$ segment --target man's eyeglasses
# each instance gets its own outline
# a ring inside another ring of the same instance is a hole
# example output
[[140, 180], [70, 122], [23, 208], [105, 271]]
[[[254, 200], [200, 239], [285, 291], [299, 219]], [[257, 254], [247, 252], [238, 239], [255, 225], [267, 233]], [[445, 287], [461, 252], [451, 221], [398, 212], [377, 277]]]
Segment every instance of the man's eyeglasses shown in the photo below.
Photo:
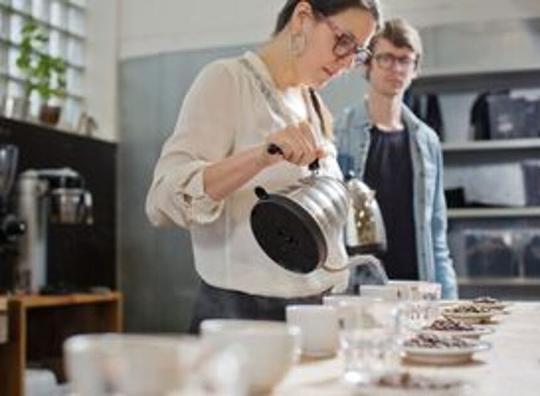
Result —
[[353, 62], [351, 66], [354, 67], [360, 66], [365, 64], [371, 56], [371, 52], [363, 46], [358, 44], [356, 38], [351, 33], [343, 31], [337, 24], [327, 17], [319, 13], [319, 16], [327, 25], [331, 29], [335, 36], [335, 44], [333, 50], [334, 55], [339, 59], [345, 58], [354, 54]]
[[373, 58], [376, 62], [379, 67], [387, 70], [391, 68], [396, 64], [402, 69], [406, 70], [410, 70], [417, 66], [417, 57], [404, 56], [398, 57], [390, 53], [380, 53], [373, 56]]

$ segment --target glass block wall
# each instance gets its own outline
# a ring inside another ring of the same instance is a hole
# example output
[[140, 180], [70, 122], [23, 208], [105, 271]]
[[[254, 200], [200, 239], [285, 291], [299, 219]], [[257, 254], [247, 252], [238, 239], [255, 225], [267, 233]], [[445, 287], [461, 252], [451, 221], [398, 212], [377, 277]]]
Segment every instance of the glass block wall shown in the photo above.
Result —
[[[37, 21], [49, 37], [49, 41], [47, 50], [49, 54], [63, 58], [67, 66], [67, 96], [60, 101], [63, 107], [62, 123], [71, 126], [75, 126], [85, 102], [85, 60], [86, 30], [85, 26], [86, 16], [86, 0], [0, 0], [0, 97], [23, 97], [23, 79], [16, 65], [16, 60], [19, 52], [21, 37], [21, 29], [27, 19], [32, 18]], [[39, 99], [35, 91], [31, 98], [31, 116], [36, 116], [39, 108]]]

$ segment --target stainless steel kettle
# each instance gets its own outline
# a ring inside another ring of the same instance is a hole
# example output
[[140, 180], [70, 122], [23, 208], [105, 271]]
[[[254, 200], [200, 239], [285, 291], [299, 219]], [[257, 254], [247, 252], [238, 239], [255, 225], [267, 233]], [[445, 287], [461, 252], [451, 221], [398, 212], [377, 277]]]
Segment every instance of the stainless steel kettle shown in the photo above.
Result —
[[[253, 208], [250, 217], [251, 227], [255, 237], [261, 247], [274, 262], [292, 272], [306, 274], [320, 267], [333, 272], [348, 268], [347, 264], [337, 268], [327, 266], [326, 263], [330, 250], [338, 244], [343, 244], [343, 231], [345, 227], [345, 240], [347, 251], [350, 255], [375, 253], [386, 250], [386, 239], [383, 221], [373, 192], [361, 181], [353, 177], [349, 177], [347, 183], [333, 177], [318, 175], [318, 162], [309, 165], [312, 173], [309, 177], [301, 179], [295, 184], [271, 194], [261, 187], [256, 187], [255, 192], [259, 199]], [[267, 151], [271, 153], [281, 152], [279, 148], [272, 144]]]
[[378, 204], [375, 198], [375, 191], [370, 189], [366, 184], [355, 177], [354, 173], [349, 173], [346, 177], [346, 182], [347, 190], [351, 199], [351, 205], [347, 219], [346, 230], [345, 234], [347, 251], [349, 255], [366, 254], [377, 254], [384, 253], [387, 248], [387, 242], [385, 229], [382, 215]]

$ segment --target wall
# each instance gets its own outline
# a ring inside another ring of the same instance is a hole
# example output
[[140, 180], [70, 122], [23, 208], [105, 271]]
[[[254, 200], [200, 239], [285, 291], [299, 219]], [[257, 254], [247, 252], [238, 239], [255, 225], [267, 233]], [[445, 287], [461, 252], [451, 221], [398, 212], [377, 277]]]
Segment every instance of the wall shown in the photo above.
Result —
[[95, 117], [99, 125], [99, 129], [96, 134], [97, 137], [110, 141], [118, 141], [118, 134], [117, 115], [118, 111], [117, 98], [118, 91], [117, 86], [118, 30], [119, 25], [118, 0], [92, 0], [87, 2], [88, 19], [87, 24], [87, 74], [85, 90], [87, 94], [87, 109], [90, 114]]
[[178, 228], [164, 229], [152, 228], [145, 215], [144, 208], [146, 193], [151, 181], [152, 172], [163, 142], [170, 134], [175, 124], [179, 107], [192, 81], [202, 66], [217, 57], [229, 56], [241, 52], [241, 48], [230, 47], [222, 49], [188, 51], [138, 58], [122, 62], [120, 70], [120, 113], [121, 127], [119, 159], [119, 195], [120, 253], [120, 284], [125, 297], [125, 309], [126, 329], [133, 331], [184, 331], [188, 327], [192, 302], [197, 288], [197, 278], [194, 270], [189, 233]]
[[[246, 43], [256, 43], [266, 39], [271, 31], [275, 22], [275, 17], [285, 0], [236, 0], [232, 2], [209, 0], [188, 1], [162, 0], [151, 2], [143, 0], [123, 0], [121, 4], [120, 56], [122, 59], [182, 50], [242, 45]], [[540, 16], [540, 2], [535, 0], [381, 0], [386, 16], [403, 16], [419, 27], [436, 26], [444, 24], [501, 20]]]
[[[100, 127], [97, 135], [105, 140], [116, 141], [118, 137], [117, 58], [125, 59], [181, 50], [233, 46], [260, 42], [266, 39], [271, 31], [278, 11], [283, 4], [282, 0], [236, 0], [232, 3], [227, 1], [205, 0], [192, 1], [162, 0], [151, 2], [144, 0], [93, 0], [87, 2], [88, 12], [88, 52], [87, 105], [90, 113], [96, 117]], [[490, 21], [540, 16], [540, 2], [535, 0], [431, 0], [387, 0], [382, 2], [387, 16], [402, 15], [419, 27], [465, 22]]]
[[243, 0], [225, 1], [207, 0], [189, 1], [163, 0], [152, 2], [144, 0], [126, 0], [122, 2], [121, 12], [120, 55], [121, 59], [131, 58], [181, 50], [223, 47], [259, 42], [267, 38], [272, 30], [275, 16], [283, 2], [274, 0]]
[[414, 25], [421, 28], [426, 27], [460, 23], [472, 23], [525, 18], [532, 18], [536, 16], [540, 16], [540, 3], [536, 0], [420, 0], [381, 0], [386, 9], [387, 16], [399, 16], [407, 18]]

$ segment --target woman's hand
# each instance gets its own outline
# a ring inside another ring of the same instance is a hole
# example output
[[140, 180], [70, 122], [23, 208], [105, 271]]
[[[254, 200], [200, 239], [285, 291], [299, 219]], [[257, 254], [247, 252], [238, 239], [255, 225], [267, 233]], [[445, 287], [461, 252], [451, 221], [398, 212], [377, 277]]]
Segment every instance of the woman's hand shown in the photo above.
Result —
[[[261, 154], [262, 163], [267, 166], [278, 162], [283, 159], [287, 161], [300, 166], [307, 165], [319, 158], [323, 158], [326, 154], [324, 149], [317, 145], [314, 134], [307, 122], [302, 122], [297, 125], [289, 126], [268, 136]], [[277, 153], [273, 155], [267, 152], [267, 147], [272, 144], [277, 146], [283, 151], [281, 155]]]

